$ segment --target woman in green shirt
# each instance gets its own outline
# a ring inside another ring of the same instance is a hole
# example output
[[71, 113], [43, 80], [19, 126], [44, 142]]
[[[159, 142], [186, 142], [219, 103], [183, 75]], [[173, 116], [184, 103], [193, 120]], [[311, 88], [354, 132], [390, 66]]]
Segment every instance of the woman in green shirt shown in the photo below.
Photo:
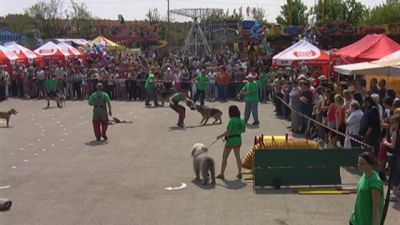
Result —
[[375, 172], [373, 168], [375, 160], [373, 154], [369, 152], [365, 152], [359, 155], [358, 162], [358, 167], [363, 173], [357, 185], [357, 193], [355, 205], [354, 210], [350, 219], [350, 225], [380, 225], [381, 217], [384, 204], [383, 189], [383, 184], [377, 172]]
[[235, 156], [237, 164], [238, 170], [237, 178], [240, 179], [242, 178], [241, 169], [242, 168], [240, 154], [240, 148], [242, 143], [241, 134], [245, 132], [246, 126], [244, 120], [240, 118], [240, 112], [239, 108], [235, 105], [231, 105], [229, 108], [229, 115], [230, 119], [226, 131], [216, 138], [219, 139], [225, 136], [226, 142], [225, 147], [223, 153], [220, 174], [216, 177], [224, 180], [224, 175], [225, 169], [227, 165], [227, 160], [231, 151], [233, 149]]

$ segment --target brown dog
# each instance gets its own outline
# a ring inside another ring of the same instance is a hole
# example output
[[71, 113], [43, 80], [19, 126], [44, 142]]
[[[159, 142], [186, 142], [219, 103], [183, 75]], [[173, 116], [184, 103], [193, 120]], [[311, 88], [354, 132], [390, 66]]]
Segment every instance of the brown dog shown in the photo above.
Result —
[[205, 106], [196, 105], [195, 107], [198, 112], [202, 115], [202, 119], [200, 123], [201, 124], [205, 125], [211, 117], [214, 118], [213, 124], [215, 124], [218, 120], [221, 125], [222, 121], [222, 118], [221, 120], [222, 112], [218, 109], [214, 108], [210, 108]]
[[12, 114], [16, 115], [17, 113], [17, 111], [16, 110], [12, 108], [12, 109], [7, 112], [0, 112], [0, 118], [5, 119], [7, 124], [7, 127], [9, 127], [9, 121]]

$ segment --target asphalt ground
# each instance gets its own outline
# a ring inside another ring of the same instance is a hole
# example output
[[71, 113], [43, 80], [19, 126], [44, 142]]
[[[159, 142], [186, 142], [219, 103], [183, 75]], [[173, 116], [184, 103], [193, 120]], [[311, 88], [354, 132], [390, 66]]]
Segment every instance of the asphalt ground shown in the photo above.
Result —
[[[190, 153], [193, 145], [199, 142], [208, 145], [225, 130], [228, 119], [227, 108], [232, 104], [237, 104], [243, 111], [244, 103], [240, 102], [218, 103], [207, 103], [207, 105], [221, 109], [223, 113], [223, 125], [198, 126], [202, 116], [195, 111], [187, 110], [186, 129], [176, 128], [177, 114], [168, 107], [145, 108], [143, 102], [112, 101], [113, 115], [122, 120], [132, 120], [132, 124], [118, 124], [109, 126], [109, 142], [96, 142], [93, 134], [91, 120], [91, 110], [86, 101], [66, 102], [65, 108], [57, 109], [53, 101], [51, 109], [42, 109], [47, 104], [42, 100], [21, 100], [12, 99], [0, 103], [0, 111], [6, 111], [14, 107], [19, 113], [11, 118], [10, 128], [5, 128], [5, 123], [0, 118], [0, 198], [8, 198], [14, 202], [10, 211], [0, 212], [0, 224], [9, 225], [69, 225], [73, 224], [96, 225], [154, 225], [158, 224], [169, 225], [204, 224], [255, 225], [259, 224], [288, 225], [346, 225], [354, 206], [355, 195], [299, 195], [294, 193], [292, 188], [254, 190], [251, 181], [236, 179], [236, 164], [233, 154], [229, 159], [224, 181], [218, 179], [215, 187], [205, 187], [192, 181], [194, 175]], [[251, 147], [255, 135], [264, 134], [285, 135], [287, 122], [278, 119], [274, 116], [272, 104], [259, 104], [260, 128], [249, 127], [244, 135], [241, 153], [243, 158]], [[396, 225], [400, 220], [400, 203], [390, 203], [386, 225]], [[217, 174], [219, 170], [224, 142], [219, 141], [209, 148], [209, 155], [215, 159]], [[344, 183], [354, 186], [359, 178], [357, 174], [342, 170], [341, 175]], [[188, 186], [178, 190], [164, 190], [168, 187], [181, 187], [183, 182]]]

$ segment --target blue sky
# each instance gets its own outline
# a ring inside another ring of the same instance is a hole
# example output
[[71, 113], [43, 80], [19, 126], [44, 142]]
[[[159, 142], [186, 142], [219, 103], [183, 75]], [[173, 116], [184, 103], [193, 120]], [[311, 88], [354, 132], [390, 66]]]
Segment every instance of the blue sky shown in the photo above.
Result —
[[[139, 20], [144, 19], [149, 8], [158, 8], [162, 15], [166, 15], [167, 7], [167, 0], [75, 0], [78, 2], [85, 2], [91, 12], [96, 16], [100, 18], [111, 19], [117, 19], [117, 14], [122, 14], [126, 20]], [[283, 0], [214, 0], [170, 0], [170, 9], [189, 8], [217, 8], [230, 9], [231, 13], [233, 8], [238, 8], [242, 6], [245, 8], [248, 6], [253, 7], [262, 7], [267, 11], [267, 21], [274, 22], [276, 17], [280, 12], [280, 6], [287, 2]], [[10, 13], [21, 13], [28, 7], [36, 2], [36, 0], [0, 0], [0, 17]], [[372, 7], [381, 3], [385, 0], [358, 0], [368, 7]], [[311, 7], [317, 0], [305, 0], [302, 2]], [[69, 4], [69, 0], [65, 0], [64, 7], [67, 8]], [[182, 17], [174, 17], [178, 20], [182, 20]]]

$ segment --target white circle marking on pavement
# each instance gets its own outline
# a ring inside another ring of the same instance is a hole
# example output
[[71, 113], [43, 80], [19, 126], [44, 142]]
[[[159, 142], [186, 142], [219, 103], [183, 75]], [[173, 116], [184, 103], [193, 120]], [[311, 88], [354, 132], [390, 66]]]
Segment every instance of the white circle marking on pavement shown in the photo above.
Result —
[[177, 187], [166, 187], [165, 190], [170, 190], [168, 191], [174, 190], [178, 190], [183, 189], [187, 187], [187, 184], [185, 183], [181, 183], [181, 186]]

